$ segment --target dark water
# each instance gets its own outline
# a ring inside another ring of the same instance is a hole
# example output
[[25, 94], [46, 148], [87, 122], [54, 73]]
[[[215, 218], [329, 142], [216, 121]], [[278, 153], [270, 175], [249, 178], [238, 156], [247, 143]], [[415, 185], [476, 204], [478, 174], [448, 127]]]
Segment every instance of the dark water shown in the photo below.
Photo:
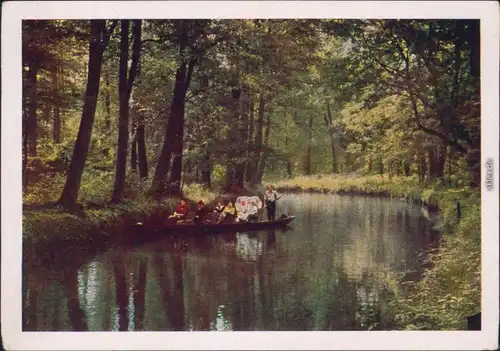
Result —
[[280, 200], [278, 215], [285, 212], [297, 216], [289, 231], [275, 230], [200, 237], [188, 236], [169, 236], [163, 240], [134, 247], [112, 249], [75, 268], [70, 265], [56, 269], [25, 267], [23, 291], [23, 329], [44, 331], [65, 330], [144, 330], [148, 331], [187, 330], [346, 330], [391, 329], [384, 299], [386, 288], [383, 278], [384, 270], [400, 271], [419, 268], [417, 253], [433, 240], [429, 223], [420, 215], [420, 209], [403, 201], [374, 198], [322, 195], [287, 195]]

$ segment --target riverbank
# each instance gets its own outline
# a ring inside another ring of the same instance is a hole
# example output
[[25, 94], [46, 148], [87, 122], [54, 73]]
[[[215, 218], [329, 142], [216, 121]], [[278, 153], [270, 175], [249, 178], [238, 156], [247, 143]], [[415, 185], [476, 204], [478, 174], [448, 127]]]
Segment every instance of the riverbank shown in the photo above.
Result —
[[434, 211], [439, 211], [439, 228], [442, 233], [441, 241], [438, 249], [429, 252], [424, 263], [426, 267], [420, 280], [416, 282], [407, 280], [408, 272], [386, 272], [386, 282], [389, 291], [387, 308], [393, 319], [389, 322], [399, 330], [466, 330], [466, 318], [481, 311], [481, 223], [480, 190], [467, 187], [454, 188], [445, 186], [439, 183], [420, 183], [416, 177], [395, 177], [391, 178], [376, 176], [327, 176], [325, 177], [303, 177], [276, 182], [276, 190], [283, 192], [314, 192], [321, 193], [381, 196], [410, 200], [422, 204]]
[[[81, 209], [78, 213], [65, 212], [54, 205], [33, 204], [25, 206], [23, 213], [22, 229], [23, 237], [23, 254], [33, 258], [38, 262], [44, 262], [55, 265], [65, 264], [66, 259], [71, 259], [72, 253], [78, 252], [78, 255], [83, 257], [85, 253], [91, 254], [107, 248], [111, 245], [128, 241], [126, 237], [131, 235], [130, 229], [138, 222], [148, 225], [153, 225], [162, 221], [173, 212], [180, 198], [172, 198], [155, 201], [142, 194], [146, 194], [146, 189], [136, 189], [133, 198], [129, 198], [118, 204], [88, 202], [82, 204]], [[234, 201], [238, 196], [259, 194], [263, 192], [259, 188], [253, 189], [242, 189], [239, 193], [221, 194], [216, 190], [209, 190], [198, 184], [192, 184], [183, 187], [183, 197], [193, 210], [197, 201], [202, 200], [210, 206], [217, 201]]]

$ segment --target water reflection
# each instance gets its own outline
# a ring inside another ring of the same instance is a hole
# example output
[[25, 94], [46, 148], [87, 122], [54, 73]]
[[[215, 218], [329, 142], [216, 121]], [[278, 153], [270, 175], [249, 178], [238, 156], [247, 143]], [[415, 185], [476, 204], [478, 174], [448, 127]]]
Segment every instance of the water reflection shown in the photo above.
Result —
[[384, 318], [384, 293], [383, 273], [385, 269], [420, 269], [416, 253], [428, 243], [433, 234], [418, 209], [403, 202], [384, 199], [315, 195], [285, 196], [280, 205], [298, 217], [290, 231], [272, 230], [268, 231], [199, 236], [189, 235], [171, 235], [160, 241], [133, 247], [111, 250], [78, 267], [46, 270], [26, 265], [24, 272], [23, 297], [23, 330], [147, 330], [151, 331], [212, 330], [382, 330], [392, 328]]

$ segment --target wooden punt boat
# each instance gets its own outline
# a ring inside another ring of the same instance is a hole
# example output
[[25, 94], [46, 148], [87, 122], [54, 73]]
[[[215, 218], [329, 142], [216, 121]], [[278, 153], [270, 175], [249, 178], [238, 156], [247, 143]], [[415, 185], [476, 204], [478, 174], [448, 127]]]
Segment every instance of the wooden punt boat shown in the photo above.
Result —
[[229, 232], [243, 232], [247, 231], [269, 229], [285, 227], [296, 218], [294, 216], [286, 216], [288, 217], [279, 218], [273, 221], [249, 222], [225, 223], [205, 223], [195, 224], [190, 222], [175, 224], [167, 224], [155, 227], [136, 224], [134, 228], [144, 231], [166, 232], [179, 233], [189, 232], [194, 233], [206, 233]]

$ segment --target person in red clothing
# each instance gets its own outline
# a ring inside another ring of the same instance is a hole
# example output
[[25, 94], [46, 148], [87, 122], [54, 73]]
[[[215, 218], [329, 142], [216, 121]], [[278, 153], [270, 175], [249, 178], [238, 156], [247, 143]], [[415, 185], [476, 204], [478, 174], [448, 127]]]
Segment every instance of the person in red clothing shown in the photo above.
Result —
[[185, 200], [181, 200], [179, 204], [176, 208], [174, 213], [168, 217], [170, 218], [168, 219], [173, 219], [177, 220], [177, 222], [186, 220], [189, 213], [189, 209], [187, 204]]

